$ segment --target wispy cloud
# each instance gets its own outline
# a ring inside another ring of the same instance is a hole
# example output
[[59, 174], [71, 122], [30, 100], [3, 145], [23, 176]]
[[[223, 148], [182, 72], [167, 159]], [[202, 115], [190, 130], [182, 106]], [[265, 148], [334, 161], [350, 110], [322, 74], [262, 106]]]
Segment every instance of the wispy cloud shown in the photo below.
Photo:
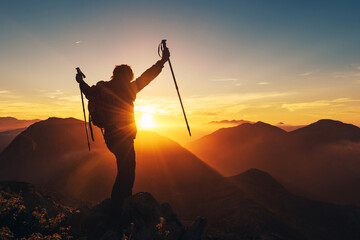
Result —
[[311, 71], [307, 72], [305, 72], [298, 75], [300, 76], [309, 76], [313, 74], [313, 72]]
[[[210, 116], [221, 115], [225, 113], [235, 114], [236, 113], [250, 107], [268, 107], [270, 104], [264, 104], [262, 100], [267, 101], [270, 99], [274, 100], [280, 97], [287, 96], [293, 93], [269, 92], [259, 92], [257, 93], [231, 94], [225, 94], [202, 96], [183, 97], [183, 101], [186, 112], [194, 116]], [[136, 106], [146, 106], [148, 105], [155, 106], [156, 109], [161, 109], [164, 111], [158, 114], [177, 116], [182, 116], [181, 109], [177, 98], [155, 98], [151, 99], [137, 99]], [[136, 110], [142, 111], [137, 107], [136, 107]]]
[[236, 78], [222, 78], [218, 79], [212, 79], [212, 81], [219, 82], [229, 82], [227, 81], [234, 82], [239, 80]]
[[360, 102], [360, 99], [342, 98], [336, 98], [338, 99], [328, 100], [320, 100], [308, 102], [294, 103], [286, 104], [282, 104], [282, 107], [289, 110], [290, 111], [294, 111], [306, 109], [312, 109], [330, 106], [333, 105], [337, 105], [352, 102]]
[[348, 72], [333, 72], [332, 76], [336, 78], [346, 78], [350, 79], [352, 78], [356, 78], [360, 77], [360, 72], [350, 71]]
[[242, 85], [241, 81], [240, 83], [239, 80], [236, 78], [220, 78], [216, 79], [212, 79], [211, 81], [216, 82], [223, 82], [234, 83], [234, 87], [235, 86], [237, 87]]
[[13, 99], [19, 99], [21, 96], [15, 92], [11, 90], [0, 90], [0, 101], [4, 100]]
[[43, 95], [49, 98], [54, 99], [58, 98], [63, 95], [64, 95], [64, 92], [60, 89], [56, 89], [58, 90], [45, 91], [47, 90], [43, 91]]
[[217, 121], [212, 121], [208, 123], [211, 124], [227, 124], [238, 125], [246, 123], [253, 123], [253, 122], [245, 120], [221, 120]]
[[332, 75], [333, 77], [338, 78], [345, 78], [350, 79], [359, 78], [360, 76], [360, 66], [358, 65], [353, 65], [353, 70], [347, 71], [343, 71], [333, 72]]
[[259, 82], [256, 84], [261, 85], [267, 85], [271, 83], [269, 82], [265, 82], [267, 81], [263, 82]]
[[75, 44], [79, 44], [83, 42], [79, 40], [80, 41], [76, 41]]

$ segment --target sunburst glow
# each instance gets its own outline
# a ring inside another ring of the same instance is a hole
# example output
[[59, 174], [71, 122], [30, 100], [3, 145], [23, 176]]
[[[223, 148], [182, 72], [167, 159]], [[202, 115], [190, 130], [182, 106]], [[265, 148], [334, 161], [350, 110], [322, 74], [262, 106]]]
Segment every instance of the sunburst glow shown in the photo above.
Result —
[[142, 113], [142, 115], [140, 117], [138, 124], [139, 128], [144, 129], [151, 129], [156, 127], [157, 125], [154, 120], [152, 113], [148, 112], [144, 112], [146, 113]]

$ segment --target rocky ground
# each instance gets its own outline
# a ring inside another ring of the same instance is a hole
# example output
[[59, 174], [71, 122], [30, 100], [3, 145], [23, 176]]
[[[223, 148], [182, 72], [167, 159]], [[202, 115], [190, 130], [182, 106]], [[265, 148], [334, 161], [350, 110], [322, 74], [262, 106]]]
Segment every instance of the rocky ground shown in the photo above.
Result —
[[111, 211], [109, 198], [92, 208], [86, 207], [74, 208], [63, 205], [57, 202], [52, 195], [37, 189], [33, 185], [22, 182], [0, 182], [0, 239], [8, 240], [13, 239], [31, 240], [50, 239], [98, 239], [115, 240], [120, 239], [125, 240], [137, 240], [155, 239], [160, 240], [164, 239], [171, 240], [192, 240], [201, 239], [203, 231], [205, 227], [205, 220], [199, 217], [188, 227], [184, 226], [172, 209], [169, 204], [165, 203], [159, 204], [150, 193], [143, 192], [133, 195], [124, 201], [122, 215], [114, 217]]

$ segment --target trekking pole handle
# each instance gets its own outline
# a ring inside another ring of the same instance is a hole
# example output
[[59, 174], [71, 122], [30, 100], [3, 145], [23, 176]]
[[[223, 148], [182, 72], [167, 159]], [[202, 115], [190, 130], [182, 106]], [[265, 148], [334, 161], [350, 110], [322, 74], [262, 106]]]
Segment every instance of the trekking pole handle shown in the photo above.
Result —
[[162, 44], [164, 48], [167, 48], [166, 43], [166, 39], [162, 40], [161, 44]]
[[87, 78], [86, 77], [82, 71], [81, 71], [79, 67], [76, 68], [78, 74], [81, 74], [83, 78]]
[[166, 42], [167, 40], [165, 39], [163, 40], [162, 40], [158, 47], [158, 54], [161, 58], [162, 57], [162, 53], [166, 48], [167, 50]]

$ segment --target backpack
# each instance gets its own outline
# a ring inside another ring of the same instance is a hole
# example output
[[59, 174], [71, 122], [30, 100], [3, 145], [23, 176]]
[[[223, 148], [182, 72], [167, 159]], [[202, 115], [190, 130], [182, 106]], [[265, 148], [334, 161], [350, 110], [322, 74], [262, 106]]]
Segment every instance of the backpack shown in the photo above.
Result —
[[106, 122], [105, 112], [103, 98], [104, 100], [104, 94], [106, 94], [106, 88], [104, 85], [104, 81], [101, 81], [96, 84], [96, 86], [92, 86], [89, 90], [89, 95], [92, 97], [89, 97], [88, 105], [89, 117], [89, 121], [90, 131], [92, 131], [91, 124], [91, 122], [102, 130], [105, 126]]

